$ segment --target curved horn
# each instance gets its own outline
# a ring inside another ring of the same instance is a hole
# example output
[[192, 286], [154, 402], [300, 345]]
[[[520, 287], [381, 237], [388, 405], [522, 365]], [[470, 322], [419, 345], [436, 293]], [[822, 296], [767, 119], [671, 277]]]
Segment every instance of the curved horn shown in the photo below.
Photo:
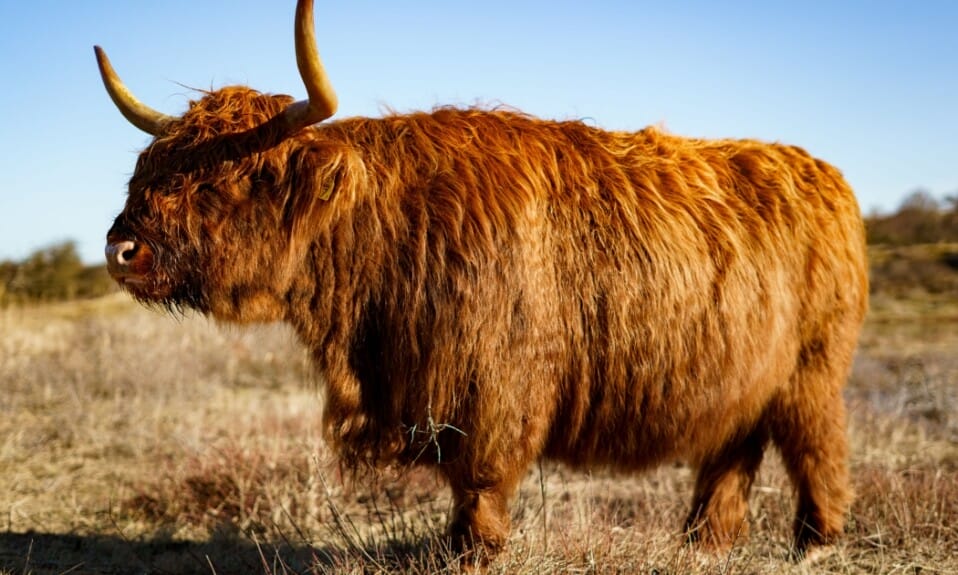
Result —
[[159, 134], [165, 125], [174, 118], [161, 113], [141, 103], [125, 86], [117, 75], [103, 49], [99, 46], [94, 46], [96, 56], [101, 76], [105, 87], [111, 98], [126, 119], [139, 129], [154, 136]]
[[296, 102], [287, 107], [284, 113], [285, 118], [292, 131], [317, 123], [330, 117], [335, 113], [338, 104], [337, 97], [318, 54], [315, 38], [312, 0], [298, 0], [295, 19], [295, 48], [298, 68], [310, 99]]

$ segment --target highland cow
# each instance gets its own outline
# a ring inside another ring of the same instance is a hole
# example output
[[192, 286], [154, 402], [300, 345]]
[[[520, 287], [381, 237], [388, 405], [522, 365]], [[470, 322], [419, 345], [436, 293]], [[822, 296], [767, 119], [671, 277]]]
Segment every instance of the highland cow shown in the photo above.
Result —
[[686, 527], [690, 540], [724, 549], [747, 530], [746, 499], [768, 443], [778, 447], [796, 491], [795, 544], [799, 553], [839, 537], [850, 502], [843, 389], [868, 301], [863, 223], [854, 196], [838, 170], [795, 147], [749, 140], [689, 140], [650, 127], [637, 132], [606, 131], [577, 121], [548, 121], [505, 110], [439, 108], [434, 111], [318, 123], [335, 114], [336, 99], [315, 47], [311, 1], [300, 0], [296, 15], [296, 55], [309, 100], [300, 102], [238, 86], [207, 92], [180, 117], [166, 116], [141, 104], [121, 83], [101, 49], [95, 50], [105, 86], [125, 117], [154, 138], [137, 161], [125, 207], [108, 233], [106, 253], [110, 274], [139, 301], [198, 311], [227, 322], [289, 322], [308, 349], [325, 386], [324, 431], [348, 465], [431, 465], [448, 481], [456, 500], [448, 531], [455, 545], [500, 549], [510, 532], [509, 500], [533, 461], [545, 457], [577, 467], [608, 466], [633, 472], [680, 457], [696, 468], [696, 483]]

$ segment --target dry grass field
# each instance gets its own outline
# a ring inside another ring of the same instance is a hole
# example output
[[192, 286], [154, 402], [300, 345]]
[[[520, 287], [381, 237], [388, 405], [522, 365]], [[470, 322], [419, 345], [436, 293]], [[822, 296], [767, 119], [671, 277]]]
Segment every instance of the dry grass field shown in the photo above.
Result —
[[[56, 573], [458, 573], [460, 568], [439, 537], [451, 501], [436, 477], [422, 471], [352, 479], [344, 477], [318, 435], [322, 388], [310, 374], [305, 354], [287, 330], [274, 326], [245, 329], [217, 326], [199, 317], [176, 318], [138, 307], [121, 294], [94, 301], [0, 310], [0, 574]], [[691, 493], [691, 472], [677, 463], [637, 477], [572, 471], [546, 462], [530, 472], [513, 507], [515, 528], [507, 551], [488, 565], [489, 573], [958, 573], [958, 300], [952, 291], [881, 290], [876, 294], [848, 389], [853, 476], [857, 493], [845, 540], [811, 566], [788, 562], [792, 496], [776, 453], [769, 451], [751, 499], [751, 537], [724, 557], [704, 556], [684, 546], [678, 534]], [[888, 263], [896, 255], [876, 252], [875, 259]]]

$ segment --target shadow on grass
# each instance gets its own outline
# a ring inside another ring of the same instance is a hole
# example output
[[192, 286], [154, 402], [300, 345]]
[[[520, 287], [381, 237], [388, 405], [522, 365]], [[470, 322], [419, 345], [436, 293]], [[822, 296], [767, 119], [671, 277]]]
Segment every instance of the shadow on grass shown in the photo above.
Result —
[[30, 532], [22, 533], [0, 532], [0, 575], [81, 573], [86, 574], [239, 574], [260, 573], [271, 574], [336, 573], [344, 571], [413, 572], [444, 570], [449, 553], [437, 549], [442, 546], [434, 538], [413, 542], [387, 542], [372, 548], [356, 549], [339, 547], [267, 543], [260, 544], [242, 537], [226, 536], [200, 542], [157, 539], [130, 540], [111, 535], [84, 535]]

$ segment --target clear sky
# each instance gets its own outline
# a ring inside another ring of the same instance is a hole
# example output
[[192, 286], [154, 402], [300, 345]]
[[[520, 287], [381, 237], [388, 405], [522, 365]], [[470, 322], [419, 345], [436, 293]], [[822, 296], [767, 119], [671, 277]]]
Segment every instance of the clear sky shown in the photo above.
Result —
[[[796, 144], [841, 168], [856, 191], [863, 209], [894, 209], [905, 193], [923, 186], [938, 197], [958, 191], [958, 2], [946, 0], [681, 1], [433, 1], [316, 0], [318, 45], [340, 99], [339, 117], [428, 109], [440, 104], [504, 104], [547, 118], [579, 118], [610, 129], [636, 129], [655, 123], [682, 135], [706, 137], [753, 137]], [[101, 43], [126, 83], [142, 101], [168, 114], [181, 114], [196, 89], [243, 83], [264, 91], [304, 96], [295, 66], [292, 36], [293, 0], [108, 0], [4, 2], [0, 2], [0, 108], [6, 116], [0, 127], [0, 259], [20, 259], [36, 248], [65, 239], [75, 239], [86, 262], [99, 262], [106, 230], [122, 207], [136, 155], [149, 139], [123, 119], [106, 95], [97, 73], [92, 46]]]

